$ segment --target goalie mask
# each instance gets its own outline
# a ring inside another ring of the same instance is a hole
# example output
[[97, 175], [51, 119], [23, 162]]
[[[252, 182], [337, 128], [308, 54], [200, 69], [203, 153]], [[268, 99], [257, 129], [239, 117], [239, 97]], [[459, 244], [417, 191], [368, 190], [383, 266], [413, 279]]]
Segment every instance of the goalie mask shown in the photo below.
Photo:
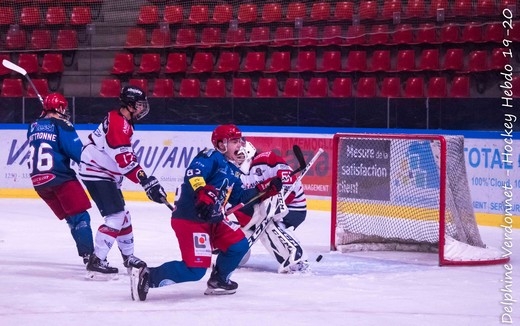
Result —
[[[145, 117], [149, 112], [149, 104], [146, 95], [143, 90], [137, 87], [133, 86], [125, 86], [121, 91], [120, 95], [120, 99], [123, 108], [124, 106], [130, 113], [133, 120], [139, 120]], [[130, 106], [133, 110], [132, 111], [128, 109]]]
[[52, 112], [56, 113], [63, 119], [69, 120], [70, 116], [68, 113], [68, 102], [62, 94], [58, 93], [51, 93], [44, 98], [43, 105], [43, 110], [40, 116], [40, 118], [45, 116], [48, 113]]
[[251, 142], [247, 141], [245, 141], [245, 143], [243, 147], [239, 150], [237, 163], [239, 166], [241, 171], [245, 174], [249, 174], [249, 172], [251, 165], [252, 161], [256, 154], [256, 149], [252, 144]]

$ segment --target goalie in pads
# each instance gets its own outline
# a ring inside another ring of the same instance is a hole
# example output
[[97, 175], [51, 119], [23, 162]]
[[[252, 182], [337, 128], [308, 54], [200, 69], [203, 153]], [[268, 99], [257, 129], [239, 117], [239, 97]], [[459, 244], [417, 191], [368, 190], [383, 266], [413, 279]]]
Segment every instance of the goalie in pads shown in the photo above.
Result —
[[[278, 269], [278, 273], [289, 273], [305, 271], [310, 267], [303, 249], [293, 231], [305, 220], [307, 211], [306, 199], [301, 182], [295, 185], [293, 192], [288, 197], [285, 203], [281, 202], [282, 194], [271, 198], [254, 206], [254, 211], [243, 209], [235, 212], [235, 216], [249, 240], [250, 247], [259, 239], [270, 254], [277, 260], [280, 265]], [[262, 182], [271, 178], [278, 177], [282, 179], [284, 191], [290, 188], [296, 177], [290, 175], [292, 169], [283, 158], [271, 151], [256, 154], [256, 148], [247, 140], [239, 152], [237, 163], [243, 173], [241, 177], [243, 183], [246, 188], [251, 188]], [[241, 263], [242, 266], [249, 256], [249, 252]], [[274, 217], [271, 221], [265, 224], [270, 216]]]

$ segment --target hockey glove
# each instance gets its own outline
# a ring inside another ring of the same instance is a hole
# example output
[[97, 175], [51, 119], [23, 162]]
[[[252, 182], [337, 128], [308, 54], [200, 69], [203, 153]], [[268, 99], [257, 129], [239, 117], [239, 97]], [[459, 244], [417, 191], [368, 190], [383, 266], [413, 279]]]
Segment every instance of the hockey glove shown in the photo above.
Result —
[[159, 203], [163, 203], [163, 200], [166, 199], [167, 195], [165, 191], [161, 185], [160, 185], [158, 180], [154, 176], [150, 176], [140, 182], [140, 183], [144, 189], [149, 199], [155, 202]]
[[263, 192], [264, 194], [260, 197], [260, 201], [262, 201], [277, 194], [282, 188], [283, 182], [282, 184], [282, 180], [278, 177], [274, 177], [269, 179], [268, 179], [261, 183], [256, 186], [256, 188], [259, 192]]
[[218, 193], [217, 189], [212, 185], [206, 185], [206, 186], [198, 188], [195, 193], [195, 207], [199, 218], [204, 221], [211, 223], [221, 222], [219, 221], [222, 220], [222, 214], [218, 214], [218, 216], [213, 216], [214, 209], [217, 201]]

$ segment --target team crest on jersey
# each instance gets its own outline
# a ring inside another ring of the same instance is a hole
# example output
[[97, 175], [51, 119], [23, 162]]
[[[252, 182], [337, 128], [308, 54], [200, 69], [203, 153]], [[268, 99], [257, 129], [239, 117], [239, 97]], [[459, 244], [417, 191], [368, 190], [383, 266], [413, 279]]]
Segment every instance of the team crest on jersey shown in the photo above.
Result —
[[253, 174], [258, 176], [262, 176], [263, 174], [263, 170], [261, 168], [257, 167], [254, 171], [254, 173]]
[[209, 238], [209, 235], [206, 233], [193, 233], [194, 249], [195, 256], [202, 256], [211, 257], [212, 253], [211, 246]]

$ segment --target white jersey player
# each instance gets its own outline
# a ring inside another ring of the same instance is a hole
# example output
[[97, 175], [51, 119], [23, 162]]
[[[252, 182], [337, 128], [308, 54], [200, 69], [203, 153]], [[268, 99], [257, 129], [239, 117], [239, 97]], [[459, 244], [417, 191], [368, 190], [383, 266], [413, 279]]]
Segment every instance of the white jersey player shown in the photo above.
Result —
[[[278, 269], [278, 273], [289, 273], [308, 270], [309, 265], [302, 247], [291, 229], [295, 229], [305, 220], [307, 210], [306, 199], [302, 185], [300, 181], [295, 186], [293, 191], [288, 197], [286, 201], [287, 210], [281, 214], [275, 215], [273, 221], [268, 224], [259, 238], [262, 243], [280, 265]], [[245, 188], [251, 188], [262, 182], [271, 178], [280, 177], [284, 183], [283, 187], [288, 191], [295, 179], [289, 175], [292, 169], [283, 158], [271, 151], [256, 154], [256, 148], [247, 140], [244, 147], [239, 151], [239, 159], [238, 163], [243, 174], [241, 178]], [[267, 216], [264, 206], [257, 204], [253, 215], [241, 210], [234, 213], [246, 236], [250, 236]]]

